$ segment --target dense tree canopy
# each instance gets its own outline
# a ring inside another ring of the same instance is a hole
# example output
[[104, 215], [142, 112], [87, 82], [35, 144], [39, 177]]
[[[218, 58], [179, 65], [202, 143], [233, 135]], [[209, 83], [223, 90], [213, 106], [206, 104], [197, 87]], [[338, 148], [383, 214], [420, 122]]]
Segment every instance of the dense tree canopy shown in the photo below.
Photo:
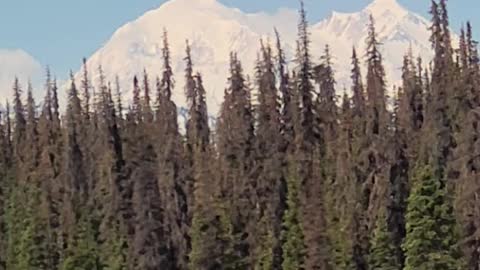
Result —
[[[231, 51], [223, 103], [215, 121], [208, 111], [203, 74], [196, 72], [190, 41], [185, 44], [185, 85], [176, 87], [166, 29], [163, 33], [161, 77], [151, 78], [147, 70], [139, 70], [129, 86], [108, 82], [100, 66], [96, 72], [89, 71], [84, 59], [80, 83], [71, 75], [64, 112], [60, 104], [56, 80], [47, 68], [44, 100], [35, 101], [31, 84], [24, 87], [17, 78], [13, 84], [13, 98], [0, 113], [0, 269], [127, 270], [187, 269], [198, 270], [239, 269], [272, 270], [365, 270], [369, 269], [408, 270], [480, 270], [480, 139], [480, 60], [470, 23], [461, 31], [458, 49], [453, 47], [446, 0], [432, 1], [431, 43], [434, 56], [430, 65], [411, 51], [406, 52], [402, 69], [402, 82], [392, 92], [386, 82], [381, 45], [373, 16], [368, 25], [367, 49], [363, 52], [352, 49], [351, 88], [339, 95], [329, 45], [318, 59], [311, 55], [311, 43], [306, 11], [301, 4], [296, 53], [292, 62], [287, 60], [278, 31], [274, 42], [261, 39], [253, 76], [248, 76], [236, 52]], [[179, 122], [177, 107], [171, 94], [181, 88], [186, 95], [186, 122]], [[122, 93], [131, 87], [132, 101], [127, 101]], [[91, 77], [95, 72], [99, 80], [93, 84]]]

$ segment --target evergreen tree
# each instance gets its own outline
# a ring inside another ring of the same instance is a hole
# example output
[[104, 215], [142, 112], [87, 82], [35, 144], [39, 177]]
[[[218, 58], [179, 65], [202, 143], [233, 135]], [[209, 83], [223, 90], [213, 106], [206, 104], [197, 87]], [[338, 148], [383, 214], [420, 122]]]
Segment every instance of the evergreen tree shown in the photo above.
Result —
[[143, 122], [142, 113], [142, 105], [138, 80], [134, 79], [134, 95], [138, 95], [127, 113], [125, 125], [125, 152], [123, 156], [127, 157], [124, 170], [126, 179], [119, 178], [117, 183], [121, 198], [119, 209], [126, 232], [128, 245], [128, 269], [169, 269], [174, 265], [164, 223], [165, 219], [165, 209], [162, 203], [158, 182], [159, 177], [157, 173], [157, 156], [152, 138], [152, 134], [148, 132], [150, 124]]
[[33, 97], [33, 91], [31, 83], [29, 83], [27, 93], [26, 116], [26, 140], [25, 144], [29, 152], [28, 164], [26, 164], [26, 170], [34, 170], [38, 165], [39, 156], [38, 137], [38, 127], [36, 107], [35, 101]]
[[120, 120], [124, 119], [123, 118], [123, 113], [124, 109], [122, 99], [122, 92], [118, 76], [116, 76], [115, 79], [115, 86], [116, 102], [116, 106], [117, 118]]
[[312, 85], [313, 77], [313, 70], [310, 53], [310, 41], [308, 29], [308, 23], [306, 17], [306, 12], [301, 1], [300, 18], [298, 26], [298, 36], [296, 61], [298, 66], [297, 71], [296, 82], [295, 82], [298, 93], [301, 106], [300, 113], [300, 120], [301, 134], [298, 135], [304, 145], [300, 149], [305, 150], [309, 147], [314, 145], [315, 134], [314, 133], [314, 123], [313, 84]]
[[9, 144], [7, 136], [6, 124], [8, 116], [6, 116], [4, 112], [0, 112], [0, 178], [0, 255], [0, 269], [5, 270], [6, 268], [8, 240], [7, 237], [7, 230], [6, 209], [8, 190], [9, 185], [8, 180], [10, 168], [10, 157], [8, 153]]
[[280, 235], [282, 218], [284, 207], [284, 176], [282, 171], [277, 168], [282, 168], [283, 159], [281, 150], [283, 142], [281, 131], [281, 118], [278, 91], [276, 87], [276, 80], [273, 61], [272, 50], [269, 45], [263, 46], [262, 44], [261, 57], [258, 63], [257, 72], [258, 100], [259, 104], [256, 110], [257, 116], [256, 142], [257, 146], [256, 158], [260, 167], [256, 187], [256, 196], [258, 197], [259, 209], [257, 209], [257, 217], [258, 223], [256, 236], [255, 269], [279, 269], [281, 265]]
[[384, 71], [382, 57], [379, 50], [379, 45], [373, 17], [370, 17], [369, 32], [367, 39], [367, 77], [366, 92], [367, 96], [366, 119], [366, 142], [367, 146], [361, 154], [364, 164], [364, 185], [362, 193], [364, 197], [362, 198], [364, 210], [366, 211], [366, 219], [370, 232], [373, 227], [380, 208], [387, 203], [387, 198], [386, 194], [390, 191], [388, 163], [389, 163], [388, 150], [388, 140], [391, 116], [387, 109], [387, 101]]
[[125, 162], [123, 152], [123, 144], [120, 133], [115, 105], [113, 100], [111, 86], [103, 85], [103, 80], [100, 81], [100, 105], [95, 113], [99, 115], [97, 139], [93, 149], [97, 153], [96, 162], [94, 177], [95, 181], [92, 194], [90, 198], [95, 218], [94, 222], [98, 227], [99, 256], [102, 258], [102, 265], [108, 269], [126, 269], [127, 263], [126, 255], [128, 250], [127, 237], [125, 233], [131, 220], [127, 220], [127, 213], [131, 213], [131, 207], [126, 205], [131, 199], [125, 194], [129, 187], [125, 175]]
[[[332, 195], [336, 196], [335, 200], [329, 202], [330, 211], [334, 211], [334, 215], [330, 212], [332, 219], [329, 220], [329, 236], [332, 247], [332, 262], [336, 269], [347, 269], [354, 268], [356, 258], [354, 258], [354, 247], [358, 247], [358, 214], [356, 209], [358, 192], [358, 187], [354, 180], [352, 172], [355, 165], [353, 151], [354, 142], [352, 118], [353, 114], [351, 100], [345, 91], [343, 96], [341, 110], [339, 116], [339, 121], [336, 162], [335, 166], [336, 174], [335, 182], [331, 185]], [[333, 228], [337, 228], [333, 235]]]
[[461, 29], [458, 50], [453, 48], [446, 0], [432, 1], [431, 41], [434, 59], [428, 67], [410, 51], [404, 57], [401, 84], [394, 99], [389, 99], [379, 40], [372, 17], [368, 30], [366, 58], [367, 73], [365, 86], [362, 81], [361, 62], [354, 48], [352, 53], [351, 96], [344, 92], [341, 107], [337, 101], [335, 79], [329, 46], [317, 64], [312, 60], [306, 11], [301, 4], [298, 39], [293, 72], [288, 71], [287, 58], [277, 31], [275, 49], [262, 41], [251, 84], [236, 53], [231, 53], [228, 83], [214, 132], [210, 131], [204, 77], [194, 69], [190, 45], [187, 41], [185, 62], [186, 132], [180, 133], [171, 55], [166, 32], [163, 39], [161, 76], [156, 78], [156, 98], [146, 70], [133, 78], [133, 98], [130, 106], [125, 106], [119, 78], [111, 85], [100, 66], [97, 71], [98, 85], [90, 82], [91, 74], [84, 59], [79, 89], [72, 73], [65, 112], [61, 111], [57, 82], [47, 69], [44, 100], [37, 105], [31, 84], [25, 88], [25, 96], [18, 79], [14, 80], [12, 110], [7, 100], [5, 111], [0, 111], [0, 269], [107, 269], [114, 270], [193, 269], [197, 270], [236, 269], [356, 269], [480, 269], [480, 220], [479, 201], [480, 63], [477, 46], [470, 23]]
[[195, 202], [193, 208], [193, 213], [192, 224], [190, 232], [192, 248], [189, 257], [189, 269], [209, 270], [210, 269], [236, 269], [236, 259], [233, 247], [231, 222], [225, 210], [222, 206], [222, 202], [218, 200], [218, 192], [211, 192], [217, 188], [214, 186], [216, 183], [215, 178], [211, 164], [207, 164], [210, 153], [206, 150], [195, 154], [194, 176], [195, 180], [194, 189]]
[[91, 89], [88, 71], [86, 58], [83, 58], [83, 71], [81, 84], [82, 90], [82, 98], [83, 98], [82, 102], [82, 106], [83, 112], [86, 120], [87, 122], [90, 118], [90, 112], [91, 114], [90, 107], [90, 89]]
[[187, 267], [190, 241], [188, 234], [190, 222], [189, 209], [189, 198], [193, 198], [188, 192], [187, 174], [182, 171], [186, 168], [182, 159], [184, 154], [182, 144], [181, 136], [179, 132], [177, 116], [177, 109], [176, 105], [172, 100], [172, 94], [174, 87], [173, 71], [171, 66], [170, 51], [168, 41], [167, 32], [164, 30], [162, 53], [163, 51], [163, 73], [157, 88], [157, 116], [155, 125], [159, 140], [155, 146], [158, 158], [158, 185], [162, 200], [162, 206], [165, 210], [164, 223], [169, 249], [173, 257], [174, 263], [178, 268], [182, 269]]
[[18, 166], [22, 165], [26, 158], [24, 155], [25, 151], [26, 130], [26, 122], [25, 109], [22, 100], [22, 90], [18, 78], [15, 78], [13, 89], [14, 93], [14, 115], [15, 123], [12, 138], [13, 142], [15, 159]]
[[239, 267], [247, 267], [251, 262], [252, 248], [250, 244], [254, 235], [254, 212], [248, 209], [254, 209], [256, 205], [255, 201], [256, 197], [253, 188], [255, 179], [252, 174], [254, 151], [254, 121], [251, 103], [250, 92], [244, 79], [242, 67], [236, 55], [232, 52], [230, 62], [230, 70], [229, 85], [226, 91], [217, 126], [218, 146], [220, 167], [222, 171], [220, 175], [221, 198], [230, 216], [232, 227], [232, 235], [235, 257], [239, 259], [235, 264]]
[[[445, 173], [447, 166], [447, 162], [452, 150], [452, 124], [449, 115], [451, 103], [449, 100], [454, 96], [452, 84], [455, 80], [452, 76], [454, 75], [450, 40], [448, 39], [449, 30], [445, 28], [446, 10], [442, 10], [436, 2], [432, 1], [431, 13], [432, 17], [431, 34], [431, 40], [435, 55], [433, 62], [433, 67], [429, 95], [430, 95], [424, 131], [422, 135], [422, 150], [420, 157], [424, 163], [429, 162], [436, 177], [444, 182], [447, 180]], [[444, 7], [446, 1], [442, 1]]]
[[287, 177], [287, 187], [288, 191], [287, 196], [287, 208], [285, 211], [283, 224], [284, 230], [282, 231], [283, 249], [283, 258], [282, 269], [287, 270], [298, 270], [307, 269], [305, 265], [306, 253], [306, 249], [304, 237], [303, 227], [301, 223], [301, 216], [302, 218], [300, 199], [299, 201], [300, 184], [298, 176], [297, 178], [295, 168], [290, 168], [290, 173]]
[[277, 66], [279, 85], [278, 89], [281, 95], [281, 100], [280, 104], [281, 110], [281, 124], [284, 146], [281, 151], [287, 152], [291, 152], [294, 150], [295, 130], [295, 122], [298, 111], [296, 99], [298, 97], [294, 94], [295, 89], [292, 85], [294, 81], [290, 80], [286, 63], [286, 57], [282, 47], [279, 33], [275, 30], [276, 36]]
[[[113, 230], [112, 236], [113, 235], [117, 237], [113, 237], [109, 238], [104, 244], [101, 261], [102, 267], [101, 269], [110, 270], [127, 270], [128, 268], [127, 255], [128, 257], [127, 250], [127, 242], [124, 235], [123, 235], [118, 227], [114, 227], [110, 229]], [[105, 252], [105, 247], [108, 248], [108, 252]]]
[[341, 196], [336, 184], [336, 169], [335, 164], [338, 153], [337, 143], [338, 131], [338, 109], [336, 103], [337, 99], [335, 87], [335, 82], [329, 46], [325, 47], [324, 55], [321, 57], [322, 63], [315, 67], [315, 79], [319, 87], [319, 91], [315, 106], [316, 117], [318, 122], [317, 127], [319, 134], [319, 139], [317, 149], [319, 155], [316, 159], [319, 165], [315, 166], [319, 173], [319, 180], [322, 184], [317, 184], [319, 197], [323, 200], [325, 205], [316, 205], [320, 217], [324, 211], [325, 220], [323, 225], [324, 229], [322, 238], [324, 239], [322, 244], [324, 251], [323, 256], [330, 257], [332, 251], [329, 242], [337, 241], [334, 235], [329, 236], [328, 228], [340, 227], [337, 209], [335, 209], [335, 200]]
[[[84, 158], [84, 153], [82, 153], [82, 146], [80, 145], [82, 136], [82, 115], [81, 100], [80, 100], [74, 79], [73, 74], [71, 74], [71, 84], [68, 96], [68, 102], [66, 116], [66, 125], [65, 162], [67, 193], [67, 200], [71, 200], [72, 207], [76, 207], [76, 205], [82, 205], [86, 202], [88, 189], [86, 179], [85, 170], [83, 162]], [[72, 213], [64, 213], [71, 218]], [[70, 220], [74, 222], [75, 218]]]
[[66, 254], [60, 269], [65, 270], [98, 270], [102, 269], [99, 255], [95, 229], [92, 225], [90, 219], [87, 215], [83, 214], [76, 224], [75, 229], [69, 241], [69, 246], [66, 252]]
[[298, 170], [298, 175], [301, 186], [300, 194], [301, 208], [301, 223], [302, 223], [306, 248], [305, 267], [308, 269], [328, 269], [328, 244], [325, 243], [325, 234], [326, 228], [325, 223], [324, 198], [322, 192], [322, 188], [325, 182], [325, 176], [321, 171], [316, 168], [314, 163], [324, 158], [321, 150], [322, 145], [318, 145], [320, 132], [315, 127], [316, 122], [315, 109], [313, 98], [314, 89], [313, 84], [313, 66], [310, 54], [310, 41], [308, 29], [308, 23], [306, 19], [306, 13], [302, 2], [301, 1], [300, 20], [298, 27], [297, 56], [297, 71], [295, 84], [299, 98], [300, 105], [298, 129], [296, 141], [295, 164], [291, 165]]
[[402, 269], [399, 267], [396, 248], [393, 241], [392, 236], [388, 228], [387, 216], [383, 213], [378, 217], [376, 222], [376, 226], [374, 230], [374, 234], [371, 241], [371, 247], [369, 259], [369, 269], [375, 270], [379, 269], [384, 270], [393, 270]]
[[468, 259], [468, 269], [476, 269], [480, 268], [479, 261], [480, 242], [476, 234], [478, 226], [478, 215], [477, 190], [478, 182], [476, 170], [478, 165], [478, 161], [476, 157], [478, 152], [478, 141], [477, 137], [478, 129], [478, 81], [479, 77], [478, 68], [478, 60], [474, 60], [476, 52], [474, 49], [470, 49], [476, 42], [471, 39], [471, 26], [467, 25], [467, 37], [461, 42], [465, 43], [461, 46], [461, 53], [464, 57], [459, 78], [462, 89], [457, 95], [455, 126], [455, 132], [454, 136], [457, 143], [455, 150], [453, 151], [452, 166], [457, 171], [459, 176], [456, 182], [456, 193], [455, 204], [456, 216], [462, 228], [463, 235], [462, 246], [464, 253]]
[[38, 121], [38, 141], [39, 155], [38, 168], [35, 175], [36, 181], [39, 185], [42, 195], [43, 202], [41, 212], [47, 224], [45, 241], [48, 246], [49, 254], [48, 258], [49, 262], [49, 268], [57, 268], [60, 261], [61, 249], [60, 245], [61, 225], [61, 209], [64, 197], [63, 190], [65, 186], [61, 178], [61, 152], [60, 148], [61, 142], [59, 127], [55, 118], [53, 105], [54, 105], [53, 95], [56, 90], [54, 83], [51, 79], [49, 71], [47, 69], [46, 93], [40, 115]]
[[405, 269], [463, 269], [461, 254], [458, 245], [458, 234], [455, 221], [451, 199], [441, 181], [435, 175], [430, 166], [421, 167], [416, 170], [411, 193], [408, 199], [408, 206], [406, 216], [406, 225], [407, 231], [405, 240], [403, 247], [406, 256]]
[[143, 81], [143, 95], [142, 104], [142, 117], [144, 122], [149, 123], [153, 122], [153, 116], [154, 118], [153, 112], [151, 107], [150, 88], [150, 84], [147, 72], [144, 68]]
[[[367, 269], [367, 258], [369, 242], [367, 215], [365, 203], [365, 193], [363, 192], [368, 174], [363, 161], [363, 155], [367, 146], [366, 126], [367, 122], [367, 99], [362, 79], [359, 60], [354, 47], [352, 54], [352, 68], [351, 72], [352, 86], [352, 118], [352, 134], [351, 145], [339, 146], [342, 150], [343, 146], [351, 150], [352, 169], [347, 172], [347, 176], [352, 179], [349, 183], [353, 186], [349, 189], [353, 195], [345, 204], [350, 207], [347, 215], [350, 215], [351, 223], [350, 239], [352, 239], [352, 263], [356, 269]], [[344, 170], [343, 159], [339, 159], [337, 163], [342, 169], [337, 172], [340, 173]]]
[[379, 44], [373, 17], [370, 17], [369, 32], [367, 39], [367, 87], [366, 89], [368, 101], [367, 112], [368, 112], [367, 133], [370, 136], [382, 134], [386, 134], [390, 117], [389, 117], [386, 105], [385, 84], [385, 73], [382, 62], [382, 56], [379, 50]]

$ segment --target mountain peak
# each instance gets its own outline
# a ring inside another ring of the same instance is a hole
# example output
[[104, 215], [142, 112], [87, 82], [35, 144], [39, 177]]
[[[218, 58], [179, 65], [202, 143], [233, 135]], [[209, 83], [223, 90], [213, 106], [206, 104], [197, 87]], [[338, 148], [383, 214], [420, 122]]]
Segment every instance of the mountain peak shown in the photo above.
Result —
[[175, 8], [175, 12], [181, 13], [182, 11], [187, 10], [205, 11], [206, 10], [220, 10], [226, 7], [217, 0], [169, 0], [159, 7], [162, 9], [168, 9], [169, 13], [174, 11], [170, 10]]
[[[209, 109], [214, 114], [218, 113], [224, 92], [225, 83], [228, 76], [228, 57], [231, 51], [237, 52], [247, 74], [254, 73], [260, 39], [274, 39], [272, 28], [276, 27], [281, 35], [285, 53], [290, 63], [295, 54], [297, 30], [295, 24], [290, 23], [298, 18], [295, 11], [283, 10], [274, 14], [261, 13], [248, 13], [224, 4], [222, 0], [169, 0], [158, 8], [145, 14], [117, 30], [110, 40], [87, 61], [90, 70], [94, 70], [100, 65], [104, 66], [104, 71], [108, 79], [113, 80], [112, 76], [118, 74], [121, 80], [121, 85], [130, 85], [132, 78], [145, 68], [154, 77], [161, 74], [164, 65], [160, 60], [163, 41], [162, 28], [170, 30], [169, 41], [171, 49], [172, 68], [177, 78], [177, 86], [172, 97], [179, 107], [187, 105], [183, 92], [185, 61], [184, 62], [185, 38], [190, 40], [195, 69], [204, 75], [204, 84], [207, 91]], [[425, 59], [431, 59], [431, 53], [428, 28], [429, 21], [404, 8], [395, 0], [370, 0], [368, 6], [361, 11], [341, 14], [335, 13], [329, 18], [312, 25], [311, 31], [312, 42], [311, 49], [316, 58], [322, 55], [326, 44], [334, 44], [331, 55], [335, 55], [334, 66], [339, 86], [350, 86], [350, 56], [343, 52], [351, 50], [352, 44], [360, 51], [366, 51], [365, 40], [368, 34], [367, 25], [370, 14], [375, 17], [378, 37], [382, 44], [386, 77], [390, 84], [397, 84], [401, 79], [398, 73], [398, 67], [402, 65], [404, 52], [410, 47]], [[78, 72], [75, 78], [81, 78], [82, 73]], [[98, 76], [91, 81], [98, 82]]]
[[214, 5], [219, 4], [217, 0], [195, 0], [195, 2], [196, 2], [200, 5]]
[[377, 16], [382, 15], [387, 12], [394, 15], [401, 16], [402, 16], [409, 12], [402, 6], [399, 4], [397, 0], [373, 0], [373, 2], [368, 5], [365, 9], [364, 11], [365, 11], [372, 14]]
[[371, 4], [369, 5], [375, 5], [392, 6], [399, 5], [397, 0], [373, 0]]
[[186, 6], [184, 5], [190, 6], [194, 5], [195, 6], [208, 6], [217, 5], [221, 4], [217, 1], [219, 0], [193, 0], [195, 1], [189, 0], [170, 0], [164, 4], [177, 5], [177, 4], [180, 5]]

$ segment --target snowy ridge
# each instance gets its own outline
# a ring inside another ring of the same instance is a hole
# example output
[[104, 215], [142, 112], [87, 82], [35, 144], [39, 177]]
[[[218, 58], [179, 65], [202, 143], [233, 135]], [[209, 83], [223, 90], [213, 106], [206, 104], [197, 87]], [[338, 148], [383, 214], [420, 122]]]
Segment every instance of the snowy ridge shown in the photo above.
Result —
[[[169, 31], [169, 39], [176, 85], [173, 97], [179, 106], [185, 105], [183, 86], [185, 45], [186, 38], [190, 41], [195, 70], [203, 74], [207, 94], [209, 110], [213, 113], [218, 112], [227, 78], [229, 54], [232, 50], [237, 52], [247, 74], [253, 74], [254, 63], [261, 38], [273, 41], [273, 32], [274, 26], [279, 30], [287, 56], [292, 57], [295, 47], [297, 10], [280, 9], [276, 14], [257, 13], [253, 14], [244, 13], [237, 9], [227, 7], [215, 0], [171, 0], [158, 8], [123, 26], [116, 31], [109, 41], [88, 60], [89, 70], [96, 71], [101, 64], [109, 80], [113, 80], [113, 76], [119, 75], [124, 91], [131, 92], [131, 82], [134, 75], [139, 75], [145, 67], [153, 81], [154, 77], [161, 74], [162, 70], [161, 54], [163, 27]], [[327, 44], [331, 45], [337, 82], [337, 91], [350, 85], [350, 58], [352, 46], [356, 46], [362, 56], [365, 49], [366, 28], [370, 14], [374, 15], [385, 61], [387, 79], [390, 84], [396, 84], [400, 79], [400, 70], [403, 56], [411, 45], [414, 54], [427, 59], [431, 57], [428, 28], [429, 24], [428, 20], [407, 10], [398, 4], [396, 0], [375, 0], [360, 12], [350, 14], [333, 12], [330, 17], [310, 27], [314, 60], [318, 60]], [[80, 71], [75, 77], [80, 78]]]

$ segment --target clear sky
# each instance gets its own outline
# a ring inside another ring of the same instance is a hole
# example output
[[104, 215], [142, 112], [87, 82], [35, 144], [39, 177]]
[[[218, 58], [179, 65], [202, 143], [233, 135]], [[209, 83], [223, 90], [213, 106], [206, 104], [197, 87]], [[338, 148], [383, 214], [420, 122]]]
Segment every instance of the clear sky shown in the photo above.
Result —
[[[69, 0], [0, 0], [0, 49], [22, 49], [30, 54], [44, 66], [48, 64], [60, 77], [64, 77], [70, 68], [75, 70], [79, 67], [82, 56], [88, 57], [105, 43], [115, 30], [123, 24], [136, 18], [145, 12], [161, 5], [166, 0], [83, 0], [79, 1]], [[305, 0], [310, 21], [315, 22], [327, 16], [334, 10], [342, 12], [350, 12], [359, 10], [368, 4], [371, 0]], [[452, 23], [456, 30], [464, 21], [471, 20], [476, 34], [480, 33], [480, 12], [480, 0], [453, 0], [448, 4]], [[260, 11], [273, 12], [281, 7], [298, 8], [298, 0], [218, 0], [226, 5], [239, 8], [248, 12], [256, 12]], [[398, 0], [401, 4], [414, 11], [428, 17], [428, 10], [431, 0]]]

